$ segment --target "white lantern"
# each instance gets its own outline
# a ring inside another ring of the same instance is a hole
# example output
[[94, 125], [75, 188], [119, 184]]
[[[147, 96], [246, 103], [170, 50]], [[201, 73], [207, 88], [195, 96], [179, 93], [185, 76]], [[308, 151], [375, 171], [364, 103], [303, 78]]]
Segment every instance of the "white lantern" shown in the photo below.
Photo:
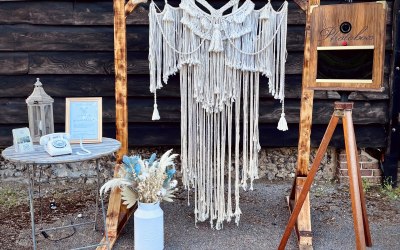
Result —
[[41, 136], [48, 134], [54, 133], [53, 109], [53, 105], [54, 99], [49, 96], [44, 90], [40, 81], [37, 77], [37, 81], [34, 85], [35, 87], [33, 92], [26, 100], [28, 108], [29, 128], [33, 142], [39, 142]]

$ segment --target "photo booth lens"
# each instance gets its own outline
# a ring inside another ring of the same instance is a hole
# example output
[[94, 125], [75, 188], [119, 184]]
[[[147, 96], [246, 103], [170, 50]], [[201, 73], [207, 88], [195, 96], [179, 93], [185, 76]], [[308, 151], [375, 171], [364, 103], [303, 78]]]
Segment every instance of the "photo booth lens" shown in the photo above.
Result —
[[340, 26], [340, 31], [343, 33], [348, 33], [350, 32], [352, 27], [350, 23], [348, 22], [343, 22]]

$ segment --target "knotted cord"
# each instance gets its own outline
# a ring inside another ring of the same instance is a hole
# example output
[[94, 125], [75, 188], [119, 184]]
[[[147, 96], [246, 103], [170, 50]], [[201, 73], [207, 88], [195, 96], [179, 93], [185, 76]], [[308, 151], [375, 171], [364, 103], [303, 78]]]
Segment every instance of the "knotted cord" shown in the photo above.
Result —
[[[163, 12], [151, 1], [149, 16], [150, 23], [149, 46], [150, 78], [150, 91], [155, 94], [153, 119], [160, 119], [157, 107], [156, 90], [162, 88], [170, 76], [180, 72], [181, 107], [181, 155], [183, 183], [186, 188], [194, 190], [195, 222], [209, 219], [212, 228], [221, 229], [224, 221], [230, 221], [233, 216], [238, 224], [242, 213], [239, 205], [239, 187], [252, 189], [254, 180], [258, 178], [258, 153], [260, 149], [258, 124], [259, 114], [259, 88], [260, 74], [268, 77], [268, 88], [271, 95], [282, 102], [282, 112], [277, 129], [288, 130], [284, 112], [284, 91], [286, 52], [287, 18], [288, 5], [286, 0], [276, 12], [269, 1], [261, 10], [254, 10], [254, 3], [248, 0], [238, 7], [238, 0], [232, 0], [219, 9], [214, 9], [206, 0], [196, 0], [210, 12], [205, 12], [196, 5], [195, 0], [182, 0], [179, 7], [172, 7], [166, 2]], [[227, 196], [225, 192], [225, 171], [228, 175]], [[232, 7], [232, 12], [224, 15], [225, 11]], [[242, 144], [240, 149], [240, 131], [242, 131]], [[231, 179], [234, 175], [235, 181], [233, 185]], [[239, 156], [242, 150], [242, 162]]]

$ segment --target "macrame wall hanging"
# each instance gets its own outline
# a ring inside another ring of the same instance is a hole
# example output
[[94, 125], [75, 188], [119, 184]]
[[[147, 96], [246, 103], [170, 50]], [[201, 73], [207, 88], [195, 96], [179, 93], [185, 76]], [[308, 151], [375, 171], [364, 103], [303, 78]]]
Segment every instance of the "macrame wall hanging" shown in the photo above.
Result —
[[[225, 220], [229, 222], [233, 216], [238, 224], [241, 213], [239, 206], [239, 187], [253, 189], [253, 179], [258, 178], [258, 153], [260, 149], [258, 125], [259, 113], [259, 88], [260, 74], [267, 77], [269, 92], [282, 103], [282, 112], [278, 125], [278, 129], [285, 131], [287, 127], [284, 111], [284, 92], [288, 3], [285, 1], [279, 10], [275, 11], [269, 1], [262, 9], [255, 10], [253, 1], [247, 0], [238, 8], [239, 0], [231, 0], [220, 9], [216, 9], [204, 0], [182, 0], [179, 7], [173, 7], [166, 2], [164, 10], [160, 11], [153, 1], [150, 5], [149, 16], [150, 23], [149, 46], [150, 76], [150, 90], [154, 95], [154, 107], [153, 120], [161, 119], [157, 107], [156, 90], [162, 88], [170, 76], [180, 71], [181, 110], [181, 154], [183, 182], [186, 188], [194, 189], [195, 211], [195, 222], [210, 219], [211, 226], [220, 229]], [[208, 12], [203, 11], [197, 4], [201, 4]], [[238, 156], [242, 152], [242, 163]], [[242, 133], [242, 143], [240, 144], [240, 133]], [[223, 13], [232, 8], [229, 14]], [[231, 183], [234, 176], [234, 185]]]

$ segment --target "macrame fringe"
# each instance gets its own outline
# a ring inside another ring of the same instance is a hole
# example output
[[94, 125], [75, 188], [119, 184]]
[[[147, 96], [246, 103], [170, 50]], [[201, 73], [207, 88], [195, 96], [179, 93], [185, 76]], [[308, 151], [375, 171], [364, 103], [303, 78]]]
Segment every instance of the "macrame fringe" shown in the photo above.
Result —
[[[149, 17], [150, 22], [149, 39], [150, 91], [155, 94], [153, 120], [160, 119], [156, 99], [156, 91], [166, 84], [170, 76], [180, 71], [181, 108], [181, 145], [182, 179], [184, 187], [194, 192], [194, 200], [195, 222], [209, 220], [211, 227], [218, 230], [223, 228], [223, 222], [234, 220], [238, 225], [242, 212], [239, 205], [240, 195], [240, 187], [252, 190], [254, 180], [258, 178], [258, 154], [260, 150], [259, 133], [259, 88], [260, 74], [268, 77], [268, 89], [272, 96], [284, 103], [287, 20], [287, 1], [283, 4], [280, 10], [275, 11], [269, 1], [261, 10], [255, 10], [252, 1], [246, 1], [238, 8], [238, 0], [230, 0], [219, 12], [214, 10], [206, 0], [196, 0], [210, 11], [208, 15], [196, 6], [193, 0], [182, 0], [178, 8], [173, 8], [166, 2], [165, 11], [158, 12], [154, 2], [150, 2]], [[283, 111], [277, 129], [288, 130]], [[222, 16], [223, 12], [233, 6], [233, 13]]]

